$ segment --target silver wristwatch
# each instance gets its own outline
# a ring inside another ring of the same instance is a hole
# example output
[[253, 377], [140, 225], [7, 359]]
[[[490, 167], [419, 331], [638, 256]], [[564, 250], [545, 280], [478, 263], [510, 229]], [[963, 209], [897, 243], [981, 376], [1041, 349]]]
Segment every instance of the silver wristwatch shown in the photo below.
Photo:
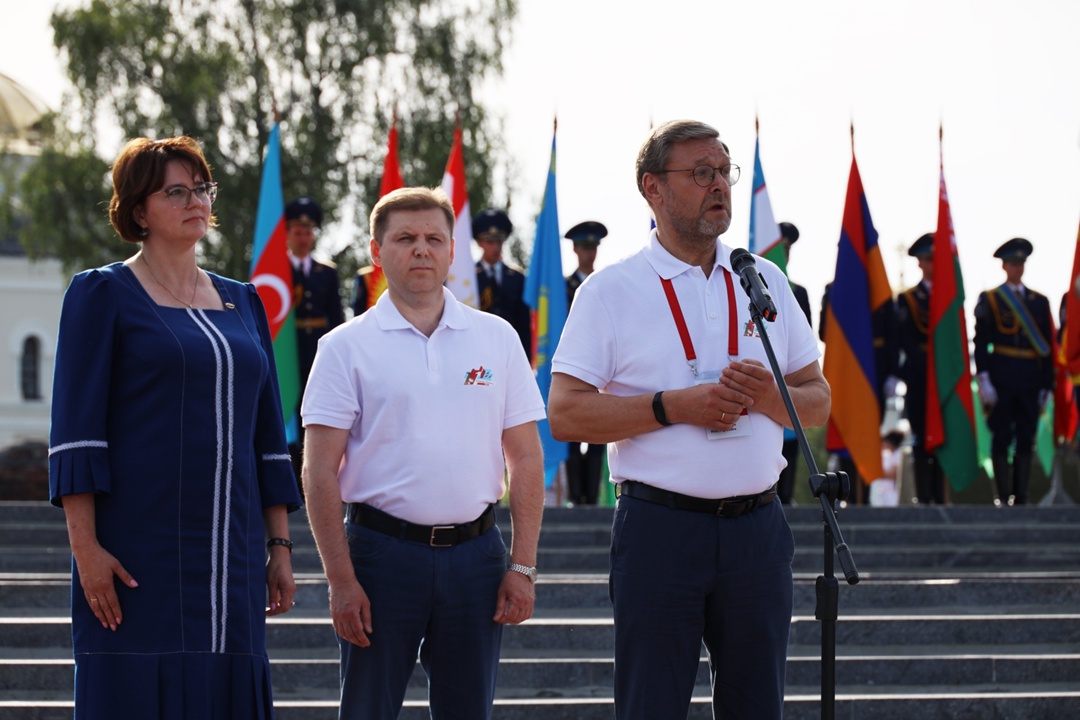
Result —
[[537, 577], [537, 568], [515, 563], [510, 564], [508, 570], [519, 573], [526, 576], [535, 584]]

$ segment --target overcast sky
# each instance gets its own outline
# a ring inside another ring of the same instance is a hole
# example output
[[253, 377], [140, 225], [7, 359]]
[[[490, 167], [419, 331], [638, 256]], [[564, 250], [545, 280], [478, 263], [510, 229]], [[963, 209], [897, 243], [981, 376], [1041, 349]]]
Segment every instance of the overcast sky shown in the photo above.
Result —
[[[918, 280], [918, 270], [905, 247], [936, 225], [939, 151], [938, 124], [943, 121], [945, 171], [970, 312], [978, 292], [1002, 282], [1003, 273], [991, 253], [1009, 237], [1024, 236], [1035, 244], [1024, 282], [1057, 302], [1068, 284], [1080, 216], [1080, 3], [1069, 0], [984, 1], [908, 0], [904, 2], [668, 0], [650, 5], [574, 0], [521, 0], [503, 78], [485, 88], [486, 99], [505, 117], [506, 140], [520, 175], [510, 214], [529, 237], [544, 187], [554, 115], [558, 113], [558, 198], [562, 230], [587, 218], [604, 222], [612, 233], [600, 247], [599, 264], [607, 264], [636, 250], [646, 241], [648, 211], [636, 190], [632, 162], [651, 124], [677, 118], [699, 119], [717, 127], [744, 175], [734, 190], [734, 222], [725, 240], [746, 247], [754, 145], [754, 116], [759, 117], [763, 166], [776, 219], [795, 222], [803, 235], [791, 254], [790, 277], [807, 286], [816, 312], [824, 284], [832, 278], [851, 153], [849, 123], [854, 122], [856, 154], [892, 286], [898, 291]], [[31, 87], [55, 108], [65, 85], [46, 24], [52, 3], [23, 2], [6, 9], [7, 36], [0, 46], [0, 71]], [[569, 271], [574, 261], [566, 241], [563, 258]]]

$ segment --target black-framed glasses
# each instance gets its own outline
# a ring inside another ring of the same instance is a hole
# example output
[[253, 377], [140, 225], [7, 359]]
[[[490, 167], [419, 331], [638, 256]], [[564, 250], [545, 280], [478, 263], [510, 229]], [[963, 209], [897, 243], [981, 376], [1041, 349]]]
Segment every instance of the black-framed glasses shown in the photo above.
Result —
[[691, 169], [673, 169], [656, 171], [656, 174], [680, 172], [690, 172], [696, 184], [701, 187], [709, 187], [714, 183], [717, 173], [730, 186], [736, 184], [740, 176], [740, 166], [733, 164], [729, 164], [718, 167], [713, 167], [706, 165], [699, 165]]
[[210, 205], [216, 200], [219, 185], [215, 182], [204, 182], [190, 188], [182, 185], [172, 185], [149, 195], [164, 194], [174, 208], [179, 209], [186, 208], [190, 204], [192, 192], [199, 203]]

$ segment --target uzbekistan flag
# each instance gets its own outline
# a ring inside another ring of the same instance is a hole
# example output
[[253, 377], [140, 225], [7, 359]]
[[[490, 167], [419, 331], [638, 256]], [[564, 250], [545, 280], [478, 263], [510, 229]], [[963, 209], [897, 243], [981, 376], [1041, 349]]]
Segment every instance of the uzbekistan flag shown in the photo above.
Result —
[[930, 295], [928, 324], [926, 450], [935, 454], [952, 487], [958, 492], [967, 488], [976, 478], [978, 461], [968, 340], [964, 310], [965, 295], [944, 175], [942, 151], [940, 164], [939, 207], [937, 228], [934, 237], [934, 280]]
[[877, 371], [874, 351], [872, 314], [891, 299], [891, 292], [878, 245], [878, 235], [873, 225], [852, 145], [852, 160], [833, 285], [825, 323], [825, 351], [823, 372], [832, 389], [832, 409], [830, 415], [827, 444], [830, 450], [838, 449], [836, 440], [847, 449], [865, 484], [882, 477], [880, 428], [881, 410], [877, 394]]
[[478, 300], [476, 290], [476, 270], [471, 251], [472, 233], [470, 208], [466, 182], [462, 135], [460, 124], [455, 124], [454, 139], [442, 183], [442, 188], [452, 202], [456, 220], [454, 230], [455, 249], [454, 258], [445, 284], [460, 302], [474, 308], [478, 308]]
[[[398, 133], [395, 113], [388, 140], [388, 150], [384, 165], [379, 194], [380, 198], [397, 189], [405, 187], [400, 171], [398, 148]], [[367, 309], [372, 308], [387, 287], [382, 267], [372, 264], [371, 271], [362, 276], [362, 281], [366, 283], [367, 295]]]
[[298, 438], [297, 406], [300, 400], [299, 374], [294, 317], [292, 311], [292, 271], [287, 255], [283, 194], [280, 167], [280, 125], [275, 123], [269, 136], [265, 153], [256, 221], [251, 268], [251, 283], [256, 287], [265, 309], [270, 327], [288, 441], [293, 444]]
[[[553, 132], [551, 158], [541, 210], [538, 217], [533, 248], [524, 288], [523, 299], [533, 310], [533, 357], [537, 382], [546, 406], [548, 399], [552, 380], [551, 361], [556, 350], [567, 316], [567, 302], [566, 281], [562, 273], [561, 245], [556, 192], [556, 140]], [[567, 443], [554, 441], [547, 418], [537, 422], [544, 454], [546, 485], [551, 486], [559, 466], [567, 457]]]
[[[781, 234], [772, 210], [760, 158], [760, 142], [758, 137], [755, 142], [753, 185], [750, 214], [749, 245], [748, 249], [752, 253], [772, 261], [786, 274], [786, 254], [781, 243]], [[755, 129], [757, 132], [758, 124], [755, 118]]]

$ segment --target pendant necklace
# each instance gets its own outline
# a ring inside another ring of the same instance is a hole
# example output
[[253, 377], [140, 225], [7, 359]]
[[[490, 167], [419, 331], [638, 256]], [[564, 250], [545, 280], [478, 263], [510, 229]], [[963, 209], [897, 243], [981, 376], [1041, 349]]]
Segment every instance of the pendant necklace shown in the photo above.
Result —
[[199, 268], [196, 265], [196, 270], [195, 283], [190, 301], [186, 302], [178, 297], [166, 286], [158, 280], [150, 264], [146, 259], [145, 254], [140, 253], [140, 258], [147, 267], [153, 280], [178, 302], [190, 309], [194, 309], [193, 303], [197, 292], [200, 276]]

